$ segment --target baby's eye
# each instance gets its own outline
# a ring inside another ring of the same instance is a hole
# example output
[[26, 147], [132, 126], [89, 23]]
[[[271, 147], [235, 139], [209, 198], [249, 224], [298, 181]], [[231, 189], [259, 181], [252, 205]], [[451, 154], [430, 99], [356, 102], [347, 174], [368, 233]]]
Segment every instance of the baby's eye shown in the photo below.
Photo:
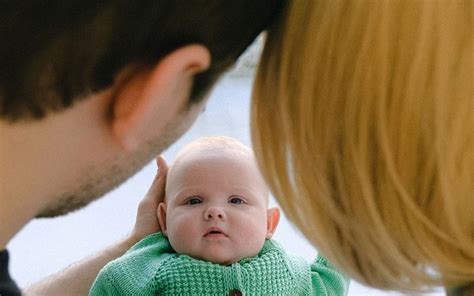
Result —
[[236, 204], [240, 204], [244, 203], [244, 200], [242, 198], [238, 197], [232, 197], [229, 201], [229, 203]]
[[189, 198], [186, 202], [186, 204], [191, 205], [200, 204], [202, 202], [200, 198], [196, 197], [191, 197], [193, 198]]

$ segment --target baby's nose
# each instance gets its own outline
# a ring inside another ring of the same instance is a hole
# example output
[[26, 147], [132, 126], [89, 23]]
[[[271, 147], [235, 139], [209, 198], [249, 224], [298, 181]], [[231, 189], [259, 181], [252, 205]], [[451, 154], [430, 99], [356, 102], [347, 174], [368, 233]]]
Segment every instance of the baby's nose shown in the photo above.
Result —
[[204, 214], [204, 218], [207, 220], [214, 219], [225, 219], [225, 214], [223, 210], [219, 207], [208, 207]]

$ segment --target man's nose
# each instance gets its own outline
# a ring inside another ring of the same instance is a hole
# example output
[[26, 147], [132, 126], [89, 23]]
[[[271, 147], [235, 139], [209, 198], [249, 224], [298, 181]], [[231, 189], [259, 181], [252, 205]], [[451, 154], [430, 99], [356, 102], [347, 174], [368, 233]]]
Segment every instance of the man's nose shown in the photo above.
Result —
[[204, 218], [205, 220], [218, 219], [225, 219], [226, 217], [224, 210], [220, 207], [213, 206], [209, 206], [204, 213]]

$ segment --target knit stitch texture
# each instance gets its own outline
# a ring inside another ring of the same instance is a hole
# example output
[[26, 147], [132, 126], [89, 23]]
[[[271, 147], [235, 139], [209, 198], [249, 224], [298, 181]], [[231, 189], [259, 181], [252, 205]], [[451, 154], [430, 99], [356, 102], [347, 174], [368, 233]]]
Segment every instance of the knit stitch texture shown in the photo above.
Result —
[[348, 281], [327, 262], [323, 257], [318, 257], [311, 265], [299, 257], [288, 254], [276, 241], [267, 240], [259, 254], [251, 258], [246, 258], [237, 263], [227, 266], [212, 263], [192, 258], [188, 256], [175, 253], [168, 241], [160, 232], [147, 237], [135, 245], [121, 257], [111, 262], [102, 269], [88, 294], [93, 296], [112, 295], [228, 295], [231, 290], [238, 290], [244, 295], [347, 295]]

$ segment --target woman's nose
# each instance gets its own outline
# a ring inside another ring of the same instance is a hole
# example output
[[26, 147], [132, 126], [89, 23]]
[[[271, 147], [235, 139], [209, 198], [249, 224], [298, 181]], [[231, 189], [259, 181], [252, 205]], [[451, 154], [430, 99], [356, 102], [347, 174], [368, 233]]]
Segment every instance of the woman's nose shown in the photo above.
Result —
[[205, 220], [218, 219], [225, 219], [226, 217], [225, 213], [222, 208], [213, 206], [212, 207], [208, 207], [204, 213], [204, 218]]

